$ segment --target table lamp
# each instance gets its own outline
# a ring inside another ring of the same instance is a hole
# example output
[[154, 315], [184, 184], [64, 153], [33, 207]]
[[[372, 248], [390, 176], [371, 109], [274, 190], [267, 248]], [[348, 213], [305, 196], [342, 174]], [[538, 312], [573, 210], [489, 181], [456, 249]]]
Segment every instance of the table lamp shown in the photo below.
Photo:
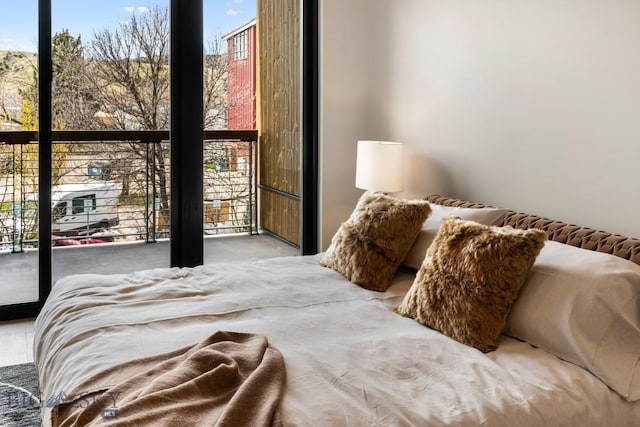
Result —
[[402, 143], [396, 142], [364, 140], [359, 140], [357, 147], [356, 182], [355, 183], [356, 187], [362, 189], [373, 192], [393, 193], [403, 191], [404, 187], [403, 147]]

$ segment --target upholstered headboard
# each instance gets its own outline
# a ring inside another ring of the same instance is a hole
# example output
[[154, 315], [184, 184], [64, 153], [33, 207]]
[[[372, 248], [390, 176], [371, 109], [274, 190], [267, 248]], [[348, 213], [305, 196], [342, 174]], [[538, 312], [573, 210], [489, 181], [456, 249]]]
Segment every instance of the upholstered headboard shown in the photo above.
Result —
[[[509, 211], [500, 225], [509, 226], [520, 229], [536, 228], [545, 231], [550, 239], [559, 242], [590, 250], [612, 254], [629, 260], [640, 265], [640, 239], [632, 238], [593, 229], [570, 224], [546, 218], [513, 211]], [[448, 206], [473, 208], [490, 207], [486, 205], [439, 195], [432, 195], [427, 197], [428, 201], [441, 205]]]

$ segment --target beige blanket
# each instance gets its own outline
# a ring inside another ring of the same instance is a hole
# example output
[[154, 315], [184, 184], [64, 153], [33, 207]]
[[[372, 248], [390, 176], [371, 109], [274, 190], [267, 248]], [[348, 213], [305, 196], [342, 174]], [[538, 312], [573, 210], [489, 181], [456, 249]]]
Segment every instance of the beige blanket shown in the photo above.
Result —
[[85, 426], [89, 425], [112, 426], [268, 426], [281, 424], [277, 410], [285, 382], [285, 371], [283, 358], [279, 351], [269, 345], [267, 339], [261, 335], [227, 332], [218, 332], [197, 344], [169, 353], [133, 360], [102, 371], [83, 383], [56, 405], [52, 412], [52, 426]]

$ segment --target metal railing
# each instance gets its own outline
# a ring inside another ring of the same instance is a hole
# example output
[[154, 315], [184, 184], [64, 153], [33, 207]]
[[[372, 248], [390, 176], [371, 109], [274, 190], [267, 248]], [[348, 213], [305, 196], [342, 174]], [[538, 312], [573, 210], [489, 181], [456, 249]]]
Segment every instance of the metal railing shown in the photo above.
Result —
[[[52, 244], [56, 246], [139, 240], [150, 242], [170, 236], [170, 148], [168, 131], [54, 131], [52, 150]], [[256, 196], [256, 159], [257, 131], [224, 131], [204, 131], [203, 173], [204, 177], [204, 234], [249, 232], [257, 233]], [[39, 244], [37, 217], [38, 177], [37, 133], [32, 131], [18, 132], [0, 132], [0, 251], [20, 252], [27, 248], [36, 248]]]

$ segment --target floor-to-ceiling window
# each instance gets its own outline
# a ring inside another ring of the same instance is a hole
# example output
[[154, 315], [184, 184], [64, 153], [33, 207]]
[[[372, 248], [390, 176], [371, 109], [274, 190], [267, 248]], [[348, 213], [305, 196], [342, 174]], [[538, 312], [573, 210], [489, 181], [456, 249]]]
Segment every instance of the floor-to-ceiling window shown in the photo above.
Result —
[[[258, 47], [256, 3], [250, 4], [240, 24], [208, 42], [206, 32], [199, 33], [202, 48], [167, 56], [168, 46], [198, 46], [188, 38], [199, 35], [192, 23], [202, 18], [207, 29], [207, 2], [201, 10], [195, 2], [171, 15], [179, 0], [142, 7], [119, 6], [106, 2], [82, 4], [89, 12], [75, 10], [69, 0], [34, 0], [34, 10], [28, 16], [38, 15], [40, 56], [32, 52], [30, 85], [19, 92], [36, 106], [21, 105], [21, 114], [31, 111], [32, 119], [21, 117], [22, 122], [39, 127], [39, 132], [0, 133], [1, 148], [22, 149], [21, 169], [10, 166], [26, 184], [20, 186], [23, 202], [0, 205], [12, 217], [20, 217], [19, 238], [3, 244], [16, 253], [17, 242], [32, 253], [30, 265], [21, 267], [14, 278], [3, 275], [3, 284], [26, 282], [29, 275], [39, 276], [39, 286], [32, 286], [30, 296], [23, 298], [9, 290], [10, 300], [0, 302], [0, 319], [34, 316], [47, 295], [53, 280], [70, 273], [87, 272], [110, 273], [138, 269], [139, 253], [131, 257], [123, 250], [108, 249], [108, 242], [131, 244], [159, 241], [173, 235], [171, 246], [147, 245], [145, 267], [202, 264], [202, 236], [239, 232], [250, 235], [268, 229], [304, 249], [299, 211], [294, 212], [298, 238], [292, 239], [259, 223], [257, 188], [258, 135], [261, 107], [276, 101], [272, 96], [261, 96], [258, 53], [250, 57], [251, 50]], [[289, 66], [299, 68], [293, 73], [291, 109], [304, 112], [304, 85], [300, 76], [301, 47], [290, 53]], [[303, 182], [305, 130], [310, 131], [304, 113], [298, 113], [294, 130], [299, 159], [290, 178]], [[232, 62], [253, 59], [253, 78], [248, 85], [229, 85]], [[192, 85], [195, 54], [202, 60], [201, 88]], [[38, 67], [54, 77], [36, 86]], [[299, 24], [291, 36], [300, 39], [301, 15], [286, 17]], [[99, 262], [105, 255], [119, 254], [121, 258], [109, 264]], [[178, 70], [178, 77], [171, 84], [179, 93], [168, 93], [173, 70]], [[272, 146], [292, 139], [271, 138]], [[183, 113], [196, 110], [203, 109], [197, 118]], [[227, 9], [228, 16], [239, 16], [238, 9]], [[286, 134], [292, 128], [289, 121], [279, 133]], [[193, 177], [203, 184], [194, 192]], [[31, 239], [26, 231], [29, 224], [35, 229]], [[173, 118], [169, 111], [179, 111], [183, 116]], [[305, 197], [309, 201], [317, 196], [309, 192]], [[290, 164], [275, 163], [273, 167], [282, 168]], [[82, 19], [81, 13], [91, 13], [91, 18]], [[190, 145], [201, 137], [203, 145]], [[203, 156], [193, 156], [194, 146]], [[145, 31], [151, 31], [154, 35], [145, 39]], [[32, 168], [32, 183], [27, 183]], [[302, 190], [296, 192], [299, 203]]]
[[37, 0], [26, 0], [18, 7], [2, 8], [0, 15], [0, 132], [6, 136], [0, 140], [0, 262], [2, 266], [0, 281], [4, 286], [0, 291], [0, 305], [6, 308], [7, 317], [15, 317], [23, 310], [33, 310], [37, 305], [39, 290], [37, 285], [38, 269], [38, 235], [37, 231], [38, 191], [38, 146], [34, 142], [38, 124], [38, 101], [37, 90], [38, 68], [38, 4]]
[[[258, 233], [256, 185], [257, 147], [256, 100], [256, 0], [247, 0], [240, 2], [230, 3], [213, 0], [204, 0], [203, 38], [204, 56], [203, 99], [205, 136], [203, 149], [204, 211], [204, 227], [206, 240], [240, 233], [251, 235]], [[205, 244], [205, 262], [216, 262], [215, 248]]]
[[51, 210], [52, 282], [71, 273], [126, 273], [146, 266], [150, 268], [168, 266], [168, 248], [144, 244], [169, 238], [170, 168], [171, 154], [168, 131], [170, 118], [169, 73], [170, 18], [168, 0], [152, 0], [140, 5], [118, 2], [86, 2], [81, 5], [74, 0], [51, 0], [52, 41], [51, 126], [54, 132], [51, 150]]

